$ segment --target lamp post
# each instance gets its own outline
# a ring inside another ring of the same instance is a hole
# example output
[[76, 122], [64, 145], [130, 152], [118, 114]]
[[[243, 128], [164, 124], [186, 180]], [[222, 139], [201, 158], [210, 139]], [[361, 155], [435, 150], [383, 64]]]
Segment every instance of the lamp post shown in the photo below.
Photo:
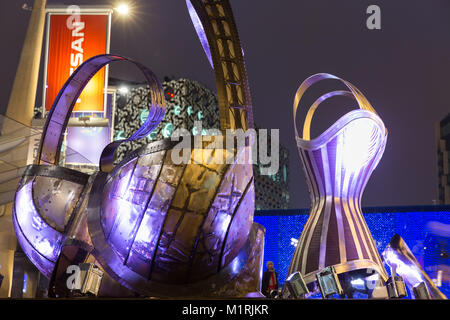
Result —
[[35, 0], [33, 7], [30, 21], [28, 27], [17, 70], [14, 81], [6, 113], [7, 116], [25, 125], [30, 126], [33, 116], [39, 72], [43, 36], [44, 32], [46, 0]]

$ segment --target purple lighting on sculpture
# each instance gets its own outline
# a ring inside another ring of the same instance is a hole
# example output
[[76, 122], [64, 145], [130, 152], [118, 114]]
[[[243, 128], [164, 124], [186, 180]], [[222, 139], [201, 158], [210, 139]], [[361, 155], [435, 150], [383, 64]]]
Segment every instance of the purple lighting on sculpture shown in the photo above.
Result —
[[17, 221], [20, 226], [21, 234], [25, 234], [24, 238], [18, 237], [20, 243], [26, 241], [37, 251], [43, 256], [49, 260], [55, 262], [60, 252], [60, 248], [62, 241], [62, 235], [54, 229], [49, 226], [42, 218], [36, 210], [32, 196], [33, 181], [29, 181], [17, 192], [14, 204], [15, 208], [15, 214]]
[[204, 28], [197, 13], [190, 0], [186, 0], [186, 2], [191, 19], [204, 50], [205, 54], [206, 54], [212, 68], [214, 68], [210, 48]]
[[[66, 163], [85, 163], [98, 164], [103, 148], [109, 143], [110, 131], [108, 127], [69, 127], [67, 130], [67, 147], [73, 151], [71, 154], [66, 155]], [[90, 143], [86, 143], [86, 141], [90, 141]]]
[[392, 268], [394, 267], [396, 268], [396, 272], [400, 275], [413, 287], [417, 285], [422, 282], [426, 281], [419, 270], [413, 264], [409, 265], [406, 264], [395, 251], [388, 247], [383, 253], [383, 257], [388, 265]]
[[378, 148], [381, 139], [380, 135], [380, 131], [373, 120], [366, 118], [360, 118], [351, 122], [345, 127], [343, 135], [344, 136], [343, 143], [343, 159], [345, 168], [354, 172], [357, 171], [365, 165], [371, 159]]
[[[422, 266], [418, 261], [405, 242], [398, 234], [395, 234], [384, 251], [383, 255], [385, 263], [390, 266], [392, 275], [398, 274], [399, 276], [403, 277], [405, 282], [411, 290], [418, 285], [424, 283], [429, 291], [430, 294], [433, 299], [447, 299], [445, 295], [439, 290], [431, 278], [427, 275]], [[417, 299], [416, 293], [414, 293]]]
[[[361, 205], [361, 198], [369, 178], [383, 155], [387, 137], [387, 130], [371, 105], [358, 89], [348, 82], [329, 74], [312, 75], [302, 83], [297, 91], [293, 105], [295, 134], [300, 157], [302, 162], [312, 201], [309, 219], [298, 240], [290, 243], [296, 247], [288, 273], [301, 272], [307, 284], [316, 282], [316, 274], [327, 267], [333, 266], [338, 274], [367, 270], [375, 271], [385, 282], [388, 277], [373, 239], [362, 214]], [[310, 135], [311, 121], [316, 110], [321, 103], [334, 96], [344, 96], [351, 97], [357, 101], [359, 109], [348, 112], [317, 137], [312, 139]], [[298, 132], [295, 117], [302, 98], [307, 89], [315, 83], [327, 79], [340, 80], [350, 91], [333, 91], [323, 95], [310, 106], [304, 122], [302, 135]], [[363, 281], [370, 281], [358, 275], [354, 285], [359, 285]]]

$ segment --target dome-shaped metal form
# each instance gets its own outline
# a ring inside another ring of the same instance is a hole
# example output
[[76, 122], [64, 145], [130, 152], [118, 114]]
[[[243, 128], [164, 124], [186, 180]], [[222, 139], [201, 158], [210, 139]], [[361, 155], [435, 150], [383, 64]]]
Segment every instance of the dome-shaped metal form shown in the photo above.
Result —
[[[208, 280], [208, 286], [199, 290], [205, 293], [208, 289], [221, 288], [226, 282], [219, 285], [220, 277], [230, 279], [239, 273], [247, 259], [242, 259], [242, 250], [248, 250], [248, 240], [253, 221], [254, 203], [254, 194], [251, 164], [238, 164], [245, 162], [243, 158], [250, 151], [248, 147], [237, 151], [237, 157], [234, 164], [195, 162], [195, 158], [212, 152], [207, 149], [191, 149], [191, 163], [174, 164], [172, 154], [177, 151], [172, 140], [163, 140], [146, 146], [124, 160], [110, 174], [98, 173], [93, 184], [88, 205], [88, 217], [89, 233], [96, 251], [95, 256], [115, 279], [124, 285], [144, 295], [192, 295], [193, 288], [186, 285]], [[175, 293], [170, 285], [182, 285]], [[222, 270], [231, 264], [234, 268]]]
[[[296, 139], [311, 198], [311, 208], [310, 215], [300, 237], [290, 265], [288, 275], [298, 271], [303, 275], [306, 283], [313, 287], [316, 280], [316, 274], [327, 267], [333, 266], [338, 275], [349, 272], [362, 271], [362, 277], [371, 275], [371, 270], [379, 274], [382, 280], [387, 280], [387, 275], [371, 234], [364, 219], [361, 209], [361, 197], [370, 176], [382, 157], [387, 139], [387, 131], [382, 121], [362, 93], [350, 83], [328, 74], [317, 74], [306, 79], [298, 89], [294, 104], [294, 124], [298, 105], [304, 93], [312, 84], [325, 79], [336, 79], [342, 81], [350, 91], [334, 91], [318, 98], [308, 111], [303, 130], [303, 137], [300, 138], [295, 127]], [[360, 109], [352, 111], [343, 116], [317, 138], [310, 139], [310, 126], [313, 114], [320, 103], [331, 97], [338, 95], [352, 97], [358, 102]]]

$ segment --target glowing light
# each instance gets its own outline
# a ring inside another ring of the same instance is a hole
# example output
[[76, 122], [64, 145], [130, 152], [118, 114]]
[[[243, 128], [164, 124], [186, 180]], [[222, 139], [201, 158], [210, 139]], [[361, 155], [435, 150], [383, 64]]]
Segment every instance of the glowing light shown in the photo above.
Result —
[[39, 252], [45, 256], [51, 256], [54, 250], [48, 239], [43, 238], [42, 241], [36, 243], [36, 246]]
[[149, 110], [148, 109], [144, 109], [140, 114], [140, 119], [141, 123], [144, 123], [147, 119], [149, 114]]
[[237, 257], [233, 260], [232, 265], [232, 270], [234, 274], [237, 274], [239, 272], [240, 268], [239, 260]]
[[344, 163], [346, 168], [353, 171], [357, 171], [367, 163], [369, 159], [371, 159], [376, 151], [379, 143], [377, 128], [372, 120], [368, 119], [358, 119], [351, 122], [345, 129], [343, 147]]
[[353, 279], [355, 280], [351, 280], [351, 284], [354, 286], [364, 286], [365, 284], [364, 280], [362, 279]]
[[22, 293], [26, 293], [27, 289], [27, 273], [24, 273], [23, 284]]
[[412, 265], [410, 266], [406, 264], [398, 257], [396, 253], [391, 250], [386, 250], [383, 255], [387, 263], [391, 268], [394, 266], [396, 267], [396, 273], [400, 275], [412, 285], [414, 286], [419, 283], [424, 281], [423, 277], [419, 271], [416, 267]]
[[174, 128], [172, 123], [167, 123], [162, 130], [162, 134], [165, 138], [169, 138], [170, 137], [172, 133]]
[[229, 215], [225, 215], [224, 219], [223, 217], [220, 226], [219, 225], [218, 230], [220, 230], [221, 233], [225, 234], [227, 230], [231, 220], [231, 216]]
[[120, 4], [116, 9], [119, 14], [124, 15], [128, 15], [129, 13], [129, 9], [128, 5], [124, 4]]
[[[21, 233], [15, 232], [18, 234], [19, 242], [28, 241], [36, 250], [41, 255], [52, 261], [56, 261], [60, 251], [60, 244], [62, 241], [62, 236], [57, 231], [53, 229], [41, 218], [34, 205], [32, 194], [33, 181], [30, 181], [21, 188], [17, 193], [15, 203], [14, 203], [17, 222], [22, 231]], [[34, 262], [36, 262], [33, 256], [27, 256]], [[28, 236], [24, 238], [23, 233]]]
[[135, 238], [135, 242], [141, 242], [148, 243], [151, 238], [152, 238], [153, 234], [153, 232], [151, 222], [151, 218], [146, 214], [143, 218], [142, 222], [139, 228]]
[[120, 93], [124, 95], [128, 93], [129, 91], [128, 87], [124, 86], [121, 86], [118, 90]]
[[374, 282], [379, 280], [379, 275], [378, 273], [374, 273], [374, 274], [370, 276], [365, 278], [367, 282], [368, 281], [374, 281]]
[[298, 240], [294, 238], [292, 238], [290, 239], [291, 243], [290, 244], [295, 247], [297, 246], [298, 242]]
[[126, 137], [124, 131], [120, 130], [121, 131], [118, 131], [116, 136], [115, 139], [116, 140], [126, 139]]

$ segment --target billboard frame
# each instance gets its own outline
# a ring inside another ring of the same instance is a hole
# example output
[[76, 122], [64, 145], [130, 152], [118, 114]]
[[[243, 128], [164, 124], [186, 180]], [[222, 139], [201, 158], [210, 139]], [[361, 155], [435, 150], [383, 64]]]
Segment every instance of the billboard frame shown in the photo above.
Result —
[[[46, 9], [46, 23], [45, 38], [44, 61], [42, 92], [42, 103], [41, 110], [42, 118], [45, 118], [47, 112], [46, 109], [46, 96], [48, 67], [49, 51], [49, 44], [51, 17], [53, 15], [69, 15], [72, 13], [67, 10], [70, 6], [48, 6]], [[106, 55], [110, 53], [111, 24], [113, 8], [109, 6], [78, 6], [80, 10], [79, 15], [107, 15], [106, 43], [105, 50]], [[106, 118], [107, 91], [108, 87], [109, 65], [105, 66], [105, 74], [103, 94], [103, 117]], [[91, 112], [94, 113], [99, 111], [72, 111], [75, 113], [87, 113]]]

